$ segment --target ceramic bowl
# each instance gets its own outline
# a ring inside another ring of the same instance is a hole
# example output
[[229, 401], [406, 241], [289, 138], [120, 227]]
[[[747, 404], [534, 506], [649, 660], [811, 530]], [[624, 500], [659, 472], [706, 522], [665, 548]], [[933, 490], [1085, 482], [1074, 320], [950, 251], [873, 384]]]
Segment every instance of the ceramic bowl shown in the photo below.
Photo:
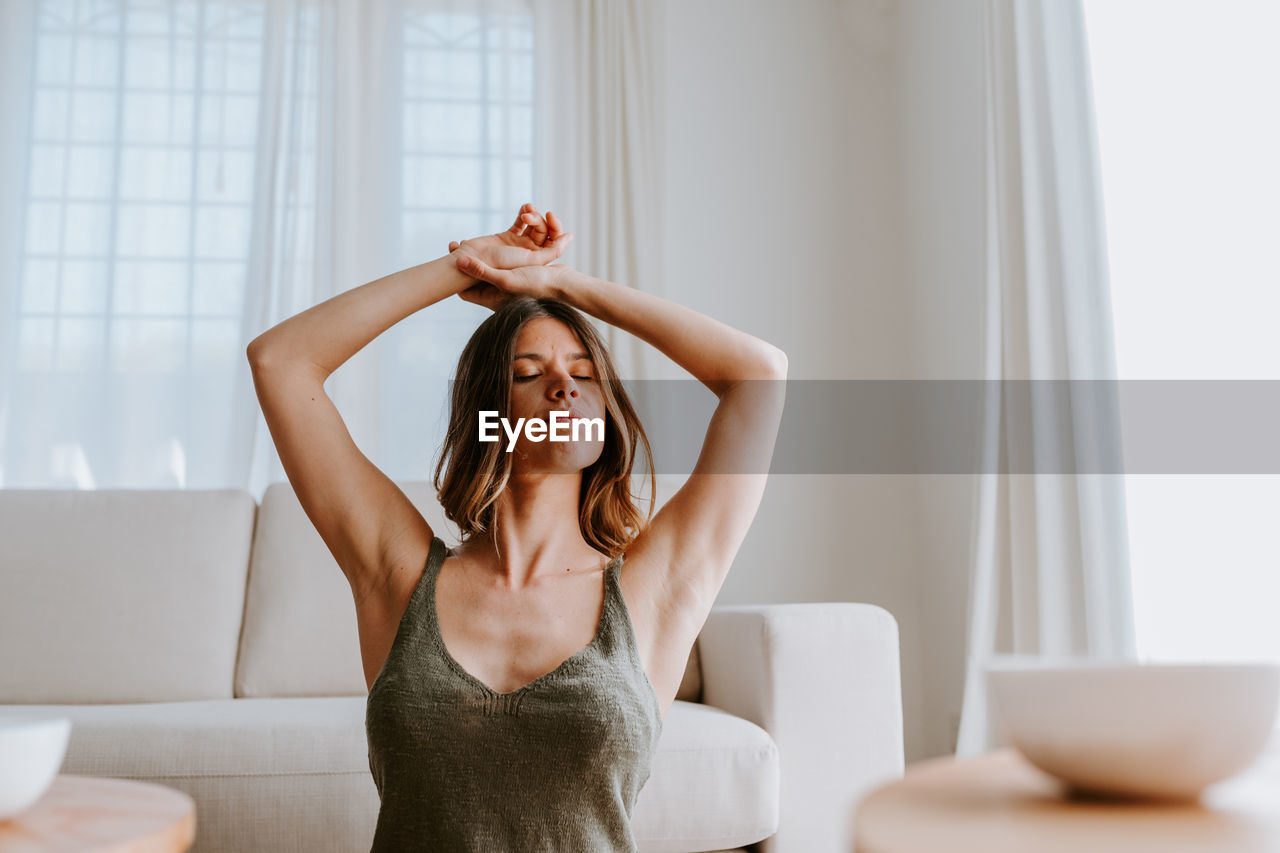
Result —
[[1075, 794], [1164, 799], [1195, 798], [1209, 785], [1237, 774], [1255, 761], [1274, 733], [1280, 699], [1280, 665], [1265, 663], [1171, 663], [1105, 662], [1075, 658], [1009, 658], [990, 664], [986, 676], [998, 716], [1011, 742], [1032, 764], [1068, 783]]
[[53, 718], [10, 713], [0, 713], [0, 820], [5, 820], [18, 815], [39, 800], [50, 786], [61, 768], [67, 748], [71, 726], [70, 718]]

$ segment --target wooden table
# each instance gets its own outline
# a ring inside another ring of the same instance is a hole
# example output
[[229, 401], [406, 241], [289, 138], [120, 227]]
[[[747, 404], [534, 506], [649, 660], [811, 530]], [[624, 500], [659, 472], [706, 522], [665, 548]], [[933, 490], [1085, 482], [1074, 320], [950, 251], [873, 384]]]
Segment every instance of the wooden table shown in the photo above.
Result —
[[1241, 775], [1206, 788], [1199, 800], [1179, 804], [1092, 799], [1067, 795], [1067, 786], [1030, 764], [1011, 747], [971, 758], [944, 757], [908, 765], [904, 778], [877, 789], [859, 804], [854, 818], [855, 853], [1164, 853], [1277, 853], [1280, 849], [1280, 752], [1272, 749]]
[[132, 780], [60, 774], [41, 798], [26, 810], [8, 821], [0, 821], [0, 853], [50, 853], [54, 851], [80, 851], [109, 850], [113, 853], [165, 853], [188, 850], [195, 838], [195, 803], [187, 794], [169, 787]]

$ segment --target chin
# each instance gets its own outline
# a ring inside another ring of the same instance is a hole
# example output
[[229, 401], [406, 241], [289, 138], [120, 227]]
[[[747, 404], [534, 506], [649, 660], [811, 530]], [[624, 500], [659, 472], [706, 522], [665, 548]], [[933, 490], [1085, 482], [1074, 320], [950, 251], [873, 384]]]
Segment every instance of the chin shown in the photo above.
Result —
[[[545, 446], [537, 455], [521, 454], [525, 469], [539, 472], [573, 474], [579, 473], [599, 461], [603, 451], [602, 442], [575, 445], [571, 443], [551, 445], [551, 453]], [[521, 450], [518, 446], [515, 452], [520, 454]]]

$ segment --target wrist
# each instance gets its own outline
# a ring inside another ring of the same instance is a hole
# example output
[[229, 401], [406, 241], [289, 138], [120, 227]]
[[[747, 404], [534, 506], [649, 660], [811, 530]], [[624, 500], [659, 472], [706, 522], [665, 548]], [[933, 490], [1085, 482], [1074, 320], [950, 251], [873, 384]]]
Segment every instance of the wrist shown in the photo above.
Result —
[[467, 254], [489, 266], [496, 266], [484, 238], [469, 238], [462, 241], [452, 254]]
[[552, 287], [552, 294], [554, 298], [575, 306], [578, 294], [587, 283], [588, 277], [576, 269], [564, 264], [564, 270]]
[[[458, 260], [463, 257], [469, 257], [479, 261], [489, 266], [493, 266], [492, 262], [482, 248], [468, 242], [464, 242], [450, 253], [451, 264], [456, 269]], [[461, 270], [458, 270], [461, 274], [470, 276], [469, 274]]]

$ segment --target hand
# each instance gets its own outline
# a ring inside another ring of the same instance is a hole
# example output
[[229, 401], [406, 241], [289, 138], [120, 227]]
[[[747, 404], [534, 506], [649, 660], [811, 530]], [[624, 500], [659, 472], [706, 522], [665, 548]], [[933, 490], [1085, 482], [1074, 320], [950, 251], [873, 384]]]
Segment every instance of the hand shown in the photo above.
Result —
[[535, 298], [555, 298], [559, 287], [566, 279], [573, 268], [563, 264], [523, 266], [508, 270], [492, 267], [468, 254], [459, 254], [457, 261], [458, 269], [481, 282], [459, 293], [460, 298], [495, 310], [511, 298], [518, 296], [529, 296]]
[[[514, 290], [505, 290], [477, 275], [477, 268], [466, 268], [469, 261], [477, 259], [484, 269], [501, 271], [525, 267], [533, 268], [559, 257], [574, 235], [564, 233], [561, 221], [550, 211], [544, 218], [532, 204], [525, 204], [520, 210], [515, 222], [509, 230], [500, 234], [449, 243], [449, 249], [460, 271], [482, 280], [458, 293], [459, 298], [495, 310], [516, 294]], [[556, 271], [550, 279], [539, 279], [536, 274], [521, 277], [523, 284], [515, 283], [509, 285], [517, 290], [522, 288], [530, 294], [547, 292], [563, 273]]]
[[545, 217], [531, 204], [527, 203], [521, 207], [513, 225], [505, 232], [449, 243], [449, 252], [454, 255], [469, 254], [490, 266], [500, 269], [512, 269], [517, 267], [546, 264], [558, 258], [573, 239], [573, 235], [564, 233], [560, 219], [550, 212]]

